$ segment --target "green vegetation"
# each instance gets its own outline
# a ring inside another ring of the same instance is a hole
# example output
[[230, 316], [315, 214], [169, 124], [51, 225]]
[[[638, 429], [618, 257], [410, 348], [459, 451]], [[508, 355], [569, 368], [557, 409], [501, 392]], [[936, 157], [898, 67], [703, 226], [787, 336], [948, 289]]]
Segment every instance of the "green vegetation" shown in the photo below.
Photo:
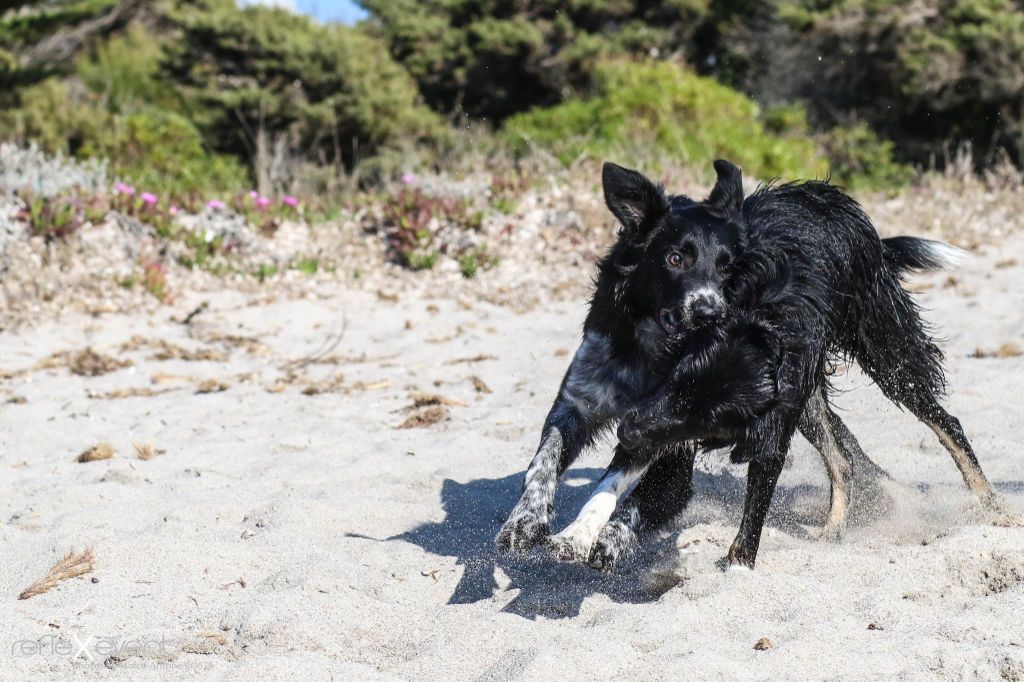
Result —
[[756, 103], [735, 91], [672, 63], [603, 62], [596, 70], [597, 91], [592, 97], [511, 117], [505, 128], [506, 134], [523, 148], [536, 143], [549, 149], [566, 164], [585, 154], [597, 158], [614, 158], [633, 165], [657, 165], [659, 161], [700, 165], [713, 158], [727, 157], [756, 177], [811, 177], [824, 175], [828, 168], [817, 147], [804, 128], [785, 128], [769, 133]]
[[[270, 235], [290, 213], [237, 199], [254, 186], [261, 195], [300, 194], [317, 198], [303, 216], [326, 215], [351, 188], [378, 189], [405, 172], [477, 164], [487, 154], [496, 175], [489, 201], [501, 213], [512, 215], [529, 180], [521, 157], [537, 151], [569, 164], [581, 157], [613, 158], [648, 168], [690, 164], [704, 170], [710, 157], [728, 157], [756, 177], [831, 176], [856, 189], [888, 189], [911, 180], [914, 165], [941, 164], [952, 147], [970, 143], [980, 167], [1003, 155], [1024, 164], [1024, 8], [1017, 0], [921, 0], [912, 12], [896, 0], [575, 0], [566, 3], [547, 0], [364, 0], [372, 17], [359, 26], [321, 25], [311, 19], [269, 7], [239, 8], [234, 0], [0, 0], [0, 138], [78, 157], [108, 157], [112, 175], [192, 209], [204, 198], [236, 196], [231, 206]], [[474, 273], [481, 263], [448, 249], [429, 220], [436, 215], [471, 229], [480, 218], [464, 206], [444, 206], [408, 192], [391, 196], [383, 230], [397, 262], [428, 269], [443, 255], [459, 259], [463, 273]], [[81, 206], [46, 206], [59, 233], [95, 216], [87, 201]], [[151, 215], [160, 230], [170, 229], [166, 214]]]
[[[19, 13], [0, 16], [0, 59], [0, 83], [11, 87], [0, 99], [0, 139], [37, 143], [49, 152], [110, 158], [113, 173], [171, 196], [212, 190], [226, 194], [256, 183], [264, 193], [292, 190], [311, 164], [332, 168], [335, 176], [413, 147], [441, 152], [452, 135], [440, 118], [421, 104], [414, 81], [389, 55], [383, 43], [358, 30], [341, 26], [325, 26], [282, 10], [258, 7], [239, 9], [233, 0], [168, 0], [154, 3], [62, 0], [25, 8]], [[61, 34], [71, 53], [53, 61], [42, 60], [40, 48]], [[90, 28], [100, 20], [105, 30]], [[85, 33], [80, 45], [72, 37]]]

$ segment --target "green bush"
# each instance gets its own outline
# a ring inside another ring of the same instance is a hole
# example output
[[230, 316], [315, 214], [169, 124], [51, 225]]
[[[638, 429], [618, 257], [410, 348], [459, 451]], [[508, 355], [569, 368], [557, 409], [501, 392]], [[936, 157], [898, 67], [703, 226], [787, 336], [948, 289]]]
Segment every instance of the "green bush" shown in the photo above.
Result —
[[382, 42], [351, 28], [335, 24], [321, 25], [306, 17], [267, 7], [236, 8], [235, 0], [199, 0], [176, 9], [168, 15], [175, 28], [175, 40], [169, 41], [161, 78], [175, 83], [186, 104], [186, 113], [216, 150], [243, 158], [256, 157], [261, 132], [276, 144], [282, 144], [288, 155], [349, 166], [384, 149], [425, 142], [443, 144], [448, 132], [442, 121], [419, 102], [419, 93], [406, 72], [391, 58]]
[[364, 0], [361, 4], [373, 14], [368, 30], [383, 37], [395, 58], [406, 67], [433, 108], [446, 113], [461, 109], [471, 116], [500, 122], [509, 116], [534, 107], [559, 103], [568, 95], [584, 92], [591, 86], [593, 67], [598, 59], [607, 56], [692, 53], [692, 39], [709, 13], [712, 0], [670, 0], [666, 2], [640, 2], [629, 0], [576, 0], [569, 2], [530, 0], [497, 3], [492, 0]]
[[729, 88], [670, 63], [614, 61], [602, 63], [595, 75], [598, 88], [592, 97], [518, 115], [508, 120], [503, 134], [520, 151], [534, 144], [552, 152], [565, 164], [585, 155], [600, 158], [613, 158], [628, 164], [643, 161], [646, 166], [663, 162], [704, 165], [711, 159], [725, 157], [742, 166], [745, 172], [759, 178], [823, 176], [828, 168], [818, 146], [807, 134], [805, 127], [792, 130], [779, 124], [785, 119], [773, 118], [774, 131], [769, 131], [756, 103]]
[[910, 181], [913, 174], [912, 168], [894, 161], [894, 145], [891, 141], [881, 140], [866, 123], [851, 126], [834, 128], [822, 137], [822, 142], [831, 163], [832, 179], [853, 189], [886, 189], [898, 187]]
[[204, 191], [225, 195], [248, 186], [247, 173], [242, 164], [232, 157], [208, 153], [198, 130], [186, 119], [180, 115], [162, 109], [149, 109], [113, 119], [111, 127], [87, 141], [81, 150], [82, 155], [110, 158], [112, 171], [158, 194], [178, 196]]

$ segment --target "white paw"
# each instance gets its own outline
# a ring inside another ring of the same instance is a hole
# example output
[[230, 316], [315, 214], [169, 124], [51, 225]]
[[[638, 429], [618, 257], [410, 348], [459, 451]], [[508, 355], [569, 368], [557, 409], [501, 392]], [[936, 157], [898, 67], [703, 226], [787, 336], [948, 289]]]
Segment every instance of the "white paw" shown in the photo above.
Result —
[[571, 524], [559, 533], [549, 538], [548, 545], [551, 552], [556, 558], [562, 561], [569, 561], [584, 562], [589, 559], [591, 550], [598, 533], [588, 525], [577, 521]]

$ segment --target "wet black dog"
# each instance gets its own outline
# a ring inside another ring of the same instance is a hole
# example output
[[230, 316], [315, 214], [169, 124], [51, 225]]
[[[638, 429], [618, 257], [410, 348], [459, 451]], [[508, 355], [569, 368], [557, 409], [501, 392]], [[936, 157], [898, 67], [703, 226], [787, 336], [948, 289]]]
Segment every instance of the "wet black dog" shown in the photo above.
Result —
[[[687, 197], [669, 197], [640, 174], [607, 163], [603, 174], [606, 202], [621, 225], [620, 236], [606, 257], [599, 262], [595, 291], [583, 329], [583, 337], [545, 422], [540, 446], [527, 471], [522, 496], [497, 537], [499, 550], [525, 550], [544, 540], [559, 558], [588, 561], [607, 568], [629, 546], [638, 530], [656, 528], [679, 513], [688, 501], [695, 448], [688, 442], [661, 449], [649, 458], [649, 467], [603, 481], [595, 501], [575, 523], [554, 538], [548, 538], [557, 479], [600, 432], [608, 428], [661, 383], [657, 362], [668, 336], [666, 329], [677, 331], [686, 321], [681, 315], [714, 317], [724, 305], [720, 292], [692, 291], [675, 279], [680, 266], [697, 254], [680, 252], [670, 256], [665, 249], [679, 213], [689, 210], [712, 210], [726, 217], [743, 201], [741, 185], [721, 180], [702, 209]], [[821, 453], [832, 483], [832, 504], [823, 534], [835, 538], [842, 532], [848, 500], [848, 484], [852, 474], [874, 475], [881, 471], [863, 454], [856, 441], [819, 391], [805, 401], [798, 428]], [[877, 247], [891, 271], [944, 266], [942, 244], [898, 237]], [[715, 270], [725, 275], [760, 225], [723, 220], [736, 229], [723, 237], [728, 253], [714, 256]], [[617, 500], [640, 477], [639, 483], [619, 508], [612, 522], [604, 525]], [[617, 462], [633, 456], [619, 446], [615, 455]], [[680, 297], [693, 294], [692, 305], [680, 308]], [[831, 216], [826, 215], [819, 229], [828, 230]]]
[[907, 408], [935, 431], [960, 468], [968, 487], [990, 506], [996, 498], [960, 425], [938, 402], [945, 385], [940, 351], [928, 333], [915, 302], [900, 283], [900, 263], [943, 254], [943, 245], [905, 238], [886, 247], [857, 203], [837, 188], [821, 181], [763, 187], [744, 201], [739, 168], [719, 160], [717, 187], [706, 203], [676, 203], [669, 212], [648, 198], [651, 186], [644, 178], [633, 178], [643, 189], [628, 189], [624, 194], [643, 198], [638, 214], [659, 217], [635, 276], [659, 292], [659, 319], [681, 358], [668, 381], [628, 412], [619, 427], [620, 448], [597, 494], [606, 509], [608, 482], [635, 478], [647, 470], [665, 447], [698, 439], [713, 447], [729, 446], [733, 462], [748, 462], [747, 492], [740, 530], [727, 555], [729, 565], [754, 567], [764, 520], [791, 441], [812, 398], [828, 393], [828, 367], [837, 357], [855, 360], [891, 400]]

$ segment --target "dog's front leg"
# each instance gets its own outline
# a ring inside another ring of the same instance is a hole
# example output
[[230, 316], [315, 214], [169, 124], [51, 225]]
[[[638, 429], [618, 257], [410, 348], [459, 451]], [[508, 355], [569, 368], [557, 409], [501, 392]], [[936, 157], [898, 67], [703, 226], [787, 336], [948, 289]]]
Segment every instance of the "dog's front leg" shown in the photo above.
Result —
[[650, 467], [635, 488], [616, 510], [611, 519], [600, 532], [590, 554], [588, 562], [591, 567], [606, 572], [612, 571], [618, 562], [628, 558], [638, 546], [640, 534], [656, 531], [681, 513], [685, 508], [692, 494], [692, 482], [696, 449], [693, 442], [668, 447]]
[[540, 445], [526, 472], [521, 497], [497, 536], [496, 543], [500, 551], [525, 551], [549, 535], [550, 522], [558, 479], [587, 445], [604, 422], [591, 413], [581, 411], [578, 405], [567, 397], [563, 383], [563, 387], [546, 420]]
[[594, 544], [599, 534], [614, 512], [619, 501], [646, 472], [651, 464], [653, 458], [646, 453], [633, 454], [620, 445], [616, 449], [612, 462], [596, 486], [594, 491], [574, 521], [562, 531], [549, 539], [548, 546], [554, 557], [564, 561], [588, 561]]
[[754, 568], [765, 519], [779, 478], [785, 463], [786, 452], [796, 427], [795, 419], [791, 420], [775, 412], [759, 419], [749, 427], [746, 441], [732, 452], [733, 462], [748, 461], [747, 487], [742, 520], [739, 531], [728, 552], [726, 560], [730, 568]]

